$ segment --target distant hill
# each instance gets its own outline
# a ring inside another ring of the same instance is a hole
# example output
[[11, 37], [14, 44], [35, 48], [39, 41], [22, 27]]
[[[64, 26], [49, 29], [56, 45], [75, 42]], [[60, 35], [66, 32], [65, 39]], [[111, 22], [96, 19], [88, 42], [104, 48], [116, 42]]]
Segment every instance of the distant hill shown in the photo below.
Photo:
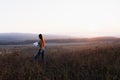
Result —
[[[32, 40], [37, 40], [38, 38], [38, 34], [22, 33], [0, 33], [0, 42], [18, 42]], [[44, 34], [46, 35], [43, 34], [45, 39], [49, 40], [50, 39], [64, 39], [71, 38], [69, 36], [55, 35], [48, 35]]]
[[15, 42], [29, 40], [35, 40], [36, 37], [37, 39], [37, 35], [35, 34], [29, 34], [25, 33], [27, 34], [23, 33], [1, 33], [0, 36], [0, 42]]
[[[30, 44], [36, 41], [37, 41], [38, 37], [38, 34], [23, 33], [0, 33], [0, 45], [14, 45], [19, 44], [17, 45], [22, 44]], [[107, 41], [113, 41], [111, 42], [116, 41], [118, 42], [119, 41], [120, 43], [120, 38], [112, 37], [103, 37], [89, 38], [77, 38], [68, 36], [58, 35], [49, 35], [43, 34], [45, 39], [47, 43], [63, 43], [78, 42], [93, 42], [98, 41], [96, 42], [103, 41], [101, 42], [105, 41], [109, 42]]]

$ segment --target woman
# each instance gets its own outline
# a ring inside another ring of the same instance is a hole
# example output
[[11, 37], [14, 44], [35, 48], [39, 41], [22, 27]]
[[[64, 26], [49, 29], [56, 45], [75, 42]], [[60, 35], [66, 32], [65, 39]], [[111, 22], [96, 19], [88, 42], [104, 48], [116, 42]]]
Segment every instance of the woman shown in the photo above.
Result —
[[39, 50], [38, 51], [34, 58], [35, 62], [36, 62], [36, 61], [40, 55], [40, 53], [42, 57], [42, 61], [44, 61], [44, 57], [45, 47], [45, 41], [42, 35], [43, 34], [39, 34], [39, 38], [38, 45]]

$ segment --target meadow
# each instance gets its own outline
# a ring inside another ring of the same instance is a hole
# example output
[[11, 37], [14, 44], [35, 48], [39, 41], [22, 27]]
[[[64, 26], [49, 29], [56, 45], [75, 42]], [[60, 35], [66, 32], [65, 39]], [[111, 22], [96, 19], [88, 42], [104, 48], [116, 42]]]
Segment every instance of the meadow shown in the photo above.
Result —
[[68, 45], [54, 46], [50, 46], [46, 47], [45, 57], [45, 61], [43, 62], [42, 63], [41, 58], [35, 63], [33, 59], [34, 58], [34, 54], [37, 52], [37, 48], [36, 47], [28, 46], [6, 47], [0, 48], [0, 80], [119, 80], [120, 78], [120, 43], [90, 43], [92, 44], [74, 45]]

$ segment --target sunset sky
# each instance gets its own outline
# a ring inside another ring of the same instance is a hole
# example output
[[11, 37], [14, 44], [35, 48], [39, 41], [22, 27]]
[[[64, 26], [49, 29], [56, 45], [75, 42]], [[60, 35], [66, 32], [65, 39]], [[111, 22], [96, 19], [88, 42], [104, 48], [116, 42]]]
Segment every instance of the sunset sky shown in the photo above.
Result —
[[98, 36], [120, 36], [120, 0], [0, 0], [0, 33], [18, 32], [27, 33], [34, 33], [53, 34], [65, 35], [80, 36], [85, 36], [89, 37]]

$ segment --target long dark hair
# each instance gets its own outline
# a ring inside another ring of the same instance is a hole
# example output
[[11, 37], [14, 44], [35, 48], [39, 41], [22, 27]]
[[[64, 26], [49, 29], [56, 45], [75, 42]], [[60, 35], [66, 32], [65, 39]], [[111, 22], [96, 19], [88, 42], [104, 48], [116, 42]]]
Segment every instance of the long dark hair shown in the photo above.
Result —
[[41, 39], [43, 47], [44, 45], [45, 47], [45, 41], [42, 35], [43, 34], [39, 34], [39, 39]]

